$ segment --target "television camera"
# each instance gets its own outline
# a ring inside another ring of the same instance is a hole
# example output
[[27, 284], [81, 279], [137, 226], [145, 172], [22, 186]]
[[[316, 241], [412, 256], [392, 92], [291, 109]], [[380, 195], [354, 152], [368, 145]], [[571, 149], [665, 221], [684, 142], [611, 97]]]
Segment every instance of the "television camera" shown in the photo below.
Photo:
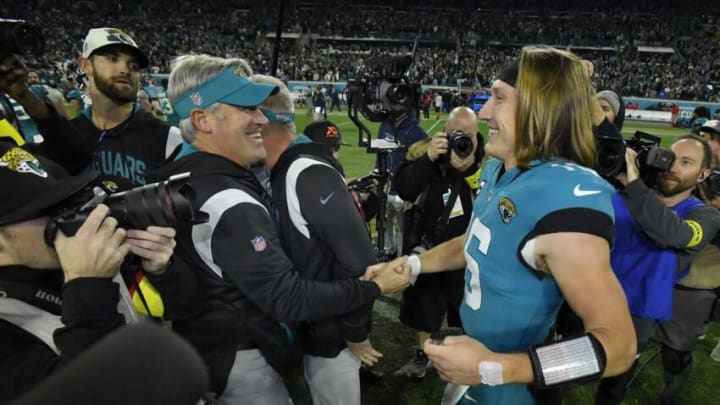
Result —
[[366, 148], [368, 153], [377, 154], [377, 172], [371, 175], [373, 184], [377, 184], [376, 190], [377, 204], [376, 229], [378, 233], [377, 242], [378, 259], [384, 260], [389, 258], [384, 250], [384, 235], [386, 227], [386, 206], [387, 200], [386, 185], [390, 175], [388, 171], [387, 164], [389, 154], [403, 149], [410, 145], [403, 145], [402, 140], [395, 136], [394, 140], [386, 139], [374, 139], [369, 129], [360, 119], [358, 113], [371, 122], [391, 122], [395, 125], [413, 114], [417, 115], [420, 103], [421, 84], [409, 77], [408, 72], [414, 58], [414, 48], [411, 55], [372, 57], [359, 67], [354, 78], [348, 81], [348, 116], [358, 129], [358, 146]]
[[637, 152], [636, 163], [639, 169], [641, 178], [650, 188], [656, 183], [656, 174], [670, 169], [675, 159], [675, 155], [671, 150], [660, 148], [661, 137], [640, 131], [636, 131], [632, 138], [627, 139], [611, 137], [596, 137], [596, 149], [597, 157], [595, 167], [596, 172], [606, 179], [614, 179], [617, 175], [626, 171], [625, 151], [628, 147]]

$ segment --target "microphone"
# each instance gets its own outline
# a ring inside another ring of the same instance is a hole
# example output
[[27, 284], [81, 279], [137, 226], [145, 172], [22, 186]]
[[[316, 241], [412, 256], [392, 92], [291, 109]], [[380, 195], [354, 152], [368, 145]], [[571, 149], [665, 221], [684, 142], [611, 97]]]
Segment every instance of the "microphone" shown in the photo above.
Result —
[[208, 376], [203, 361], [190, 345], [172, 332], [150, 323], [141, 323], [122, 327], [105, 338], [16, 401], [11, 405], [38, 405], [42, 404], [63, 405], [117, 404], [150, 405], [197, 405], [208, 388]]

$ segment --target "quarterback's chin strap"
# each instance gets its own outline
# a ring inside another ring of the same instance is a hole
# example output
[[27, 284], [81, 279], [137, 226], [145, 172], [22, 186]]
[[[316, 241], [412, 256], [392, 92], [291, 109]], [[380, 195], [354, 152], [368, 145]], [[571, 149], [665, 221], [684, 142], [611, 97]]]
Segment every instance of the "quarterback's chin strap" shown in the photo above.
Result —
[[531, 346], [529, 353], [534, 375], [534, 386], [540, 388], [556, 387], [565, 384], [597, 380], [601, 378], [605, 370], [607, 361], [605, 351], [600, 341], [590, 333], [578, 336], [566, 338], [554, 343]]

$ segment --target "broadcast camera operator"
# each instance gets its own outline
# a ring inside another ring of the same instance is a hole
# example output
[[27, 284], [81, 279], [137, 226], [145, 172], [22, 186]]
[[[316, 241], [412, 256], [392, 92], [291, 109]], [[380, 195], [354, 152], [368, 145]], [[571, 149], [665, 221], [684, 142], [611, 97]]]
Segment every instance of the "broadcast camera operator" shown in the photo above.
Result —
[[71, 178], [57, 165], [8, 142], [1, 142], [0, 147], [0, 187], [8, 191], [0, 201], [0, 342], [0, 373], [3, 383], [0, 389], [0, 402], [4, 403], [26, 391], [124, 323], [132, 311], [129, 305], [119, 305], [122, 287], [112, 281], [124, 258], [130, 251], [142, 257], [145, 270], [155, 272], [164, 271], [174, 248], [174, 230], [170, 228], [151, 227], [146, 231], [118, 228], [118, 221], [108, 215], [110, 211], [107, 205], [99, 205], [91, 211], [73, 237], [58, 231], [55, 238], [48, 241], [47, 230], [51, 215], [68, 200], [92, 183], [99, 175], [91, 171]]
[[[663, 374], [664, 388], [661, 394], [661, 404], [674, 404], [679, 402], [679, 396], [683, 386], [690, 376], [693, 360], [692, 353], [696, 348], [701, 336], [705, 334], [710, 322], [720, 321], [720, 301], [718, 293], [720, 289], [720, 241], [717, 233], [709, 244], [697, 253], [693, 260], [687, 275], [674, 286], [672, 299], [673, 303], [671, 320], [663, 323], [658, 332], [658, 338], [663, 344], [663, 351], [668, 353], [667, 359], [663, 359], [664, 376]], [[720, 174], [717, 170], [718, 166], [717, 153], [720, 148], [718, 141], [720, 134], [720, 121], [707, 121], [700, 129], [700, 136], [709, 143], [713, 154], [712, 164], [713, 172], [696, 188], [696, 196], [709, 206], [720, 209]]]
[[[680, 334], [667, 333], [662, 322], [670, 320], [673, 310], [673, 286], [685, 276], [693, 258], [717, 233], [720, 228], [720, 214], [715, 208], [707, 206], [692, 194], [698, 184], [702, 183], [709, 175], [712, 156], [709, 145], [696, 135], [686, 135], [673, 142], [670, 148], [676, 157], [667, 171], [642, 173], [638, 166], [638, 152], [628, 147], [625, 152], [625, 171], [617, 176], [624, 187], [613, 196], [615, 215], [615, 245], [611, 257], [612, 267], [626, 294], [636, 333], [638, 353], [641, 353], [656, 330], [664, 336], [662, 354], [665, 369], [682, 370], [683, 354], [676, 349], [682, 349], [685, 338]], [[626, 385], [633, 373], [634, 367], [621, 375], [601, 381], [595, 400], [597, 404], [619, 404], [624, 397]], [[657, 180], [655, 185], [647, 186], [646, 181]]]
[[173, 322], [173, 328], [196, 347], [208, 366], [212, 392], [217, 394], [219, 404], [288, 404], [288, 393], [279, 375], [296, 367], [301, 346], [288, 323], [326, 319], [347, 313], [369, 304], [382, 293], [396, 291], [405, 286], [409, 277], [407, 272], [371, 282], [354, 279], [337, 280], [332, 282], [309, 280], [302, 277], [282, 249], [275, 221], [278, 215], [269, 197], [249, 168], [266, 157], [261, 130], [269, 122], [258, 106], [279, 90], [275, 85], [252, 82], [248, 77], [253, 73], [246, 61], [201, 55], [188, 55], [177, 59], [170, 76], [168, 94], [175, 110], [182, 119], [180, 123], [184, 139], [182, 152], [161, 172], [174, 173], [193, 171], [189, 183], [195, 191], [200, 209], [210, 215], [207, 223], [178, 227], [179, 255], [189, 264], [206, 296], [193, 312]]
[[[479, 168], [484, 152], [482, 135], [478, 131], [477, 115], [468, 107], [457, 107], [451, 111], [444, 132], [438, 132], [430, 139], [421, 140], [410, 147], [406, 160], [399, 168], [395, 177], [395, 183], [400, 199], [415, 202], [404, 218], [403, 254], [420, 253], [450, 239], [463, 234], [471, 218], [474, 195], [478, 188]], [[420, 275], [414, 285], [404, 290], [400, 313], [400, 322], [416, 330], [418, 345], [414, 357], [394, 373], [423, 379], [429, 361], [422, 348], [425, 340], [440, 329], [443, 319], [447, 313], [448, 326], [462, 328], [458, 311], [463, 298], [464, 275], [463, 268], [458, 270], [434, 274]]]

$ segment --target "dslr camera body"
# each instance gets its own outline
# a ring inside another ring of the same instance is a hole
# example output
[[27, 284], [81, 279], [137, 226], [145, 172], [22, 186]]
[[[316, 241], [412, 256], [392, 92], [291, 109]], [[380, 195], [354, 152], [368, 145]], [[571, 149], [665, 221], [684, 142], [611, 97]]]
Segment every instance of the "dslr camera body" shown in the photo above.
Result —
[[671, 150], [660, 148], [661, 137], [640, 131], [636, 131], [632, 138], [627, 139], [610, 137], [596, 137], [596, 146], [597, 156], [596, 163], [594, 168], [598, 174], [607, 179], [614, 179], [617, 175], [626, 171], [625, 152], [628, 147], [637, 152], [636, 163], [639, 169], [642, 180], [650, 187], [656, 183], [656, 174], [670, 169], [675, 159], [675, 155]]
[[438, 161], [441, 163], [448, 163], [450, 160], [451, 152], [454, 152], [460, 158], [465, 158], [473, 153], [473, 143], [471, 137], [460, 130], [451, 130], [446, 135], [448, 142], [448, 152], [439, 156]]
[[194, 190], [185, 180], [191, 176], [189, 172], [172, 176], [166, 180], [131, 189], [120, 193], [110, 194], [101, 186], [88, 188], [71, 197], [53, 210], [50, 214], [50, 219], [44, 231], [45, 243], [52, 247], [59, 229], [67, 236], [73, 236], [86, 220], [92, 210], [101, 203], [107, 205], [110, 209], [110, 215], [118, 221], [118, 226], [128, 229], [145, 229], [150, 225], [169, 227], [174, 227], [180, 224], [197, 224], [206, 222], [208, 217], [204, 212], [196, 210], [194, 202], [195, 198]]

